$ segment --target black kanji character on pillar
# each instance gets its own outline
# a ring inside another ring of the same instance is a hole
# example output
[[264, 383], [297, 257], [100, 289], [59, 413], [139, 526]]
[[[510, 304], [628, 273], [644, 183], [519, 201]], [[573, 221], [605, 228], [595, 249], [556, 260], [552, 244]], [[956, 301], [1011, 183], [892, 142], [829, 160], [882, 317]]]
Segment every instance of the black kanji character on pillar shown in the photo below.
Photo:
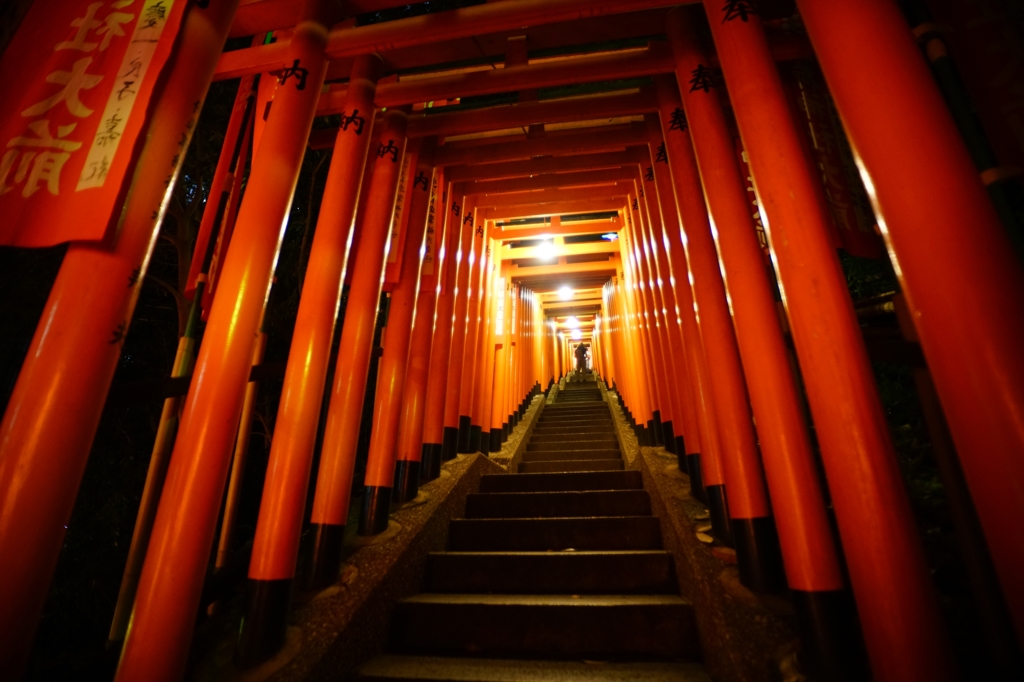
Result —
[[424, 171], [420, 170], [414, 180], [414, 188], [422, 183], [423, 191], [428, 191], [428, 179]]
[[141, 274], [141, 267], [136, 267], [132, 271], [127, 279], [127, 284], [128, 288], [134, 287], [140, 278]]
[[655, 162], [668, 163], [667, 155], [666, 146], [663, 141], [659, 146], [656, 151], [656, 155]]
[[277, 75], [279, 85], [285, 84], [287, 80], [293, 77], [297, 79], [296, 89], [301, 91], [305, 89], [308, 70], [300, 66], [300, 59], [294, 59], [292, 66], [279, 71], [270, 72], [273, 75]]
[[639, 210], [638, 209], [638, 200], [636, 199], [634, 199], [632, 205], [632, 209], [635, 211]]
[[672, 113], [670, 117], [670, 124], [669, 131], [676, 130], [683, 131], [687, 130], [687, 123], [684, 112], [681, 108], [677, 107]]
[[472, 224], [473, 219], [471, 214], [468, 214], [464, 216], [462, 225], [471, 224]]
[[753, 0], [725, 0], [722, 11], [726, 14], [722, 22], [734, 20], [738, 18], [745, 22], [747, 22], [750, 15], [757, 15], [757, 10]]
[[340, 126], [342, 131], [347, 131], [350, 125], [354, 125], [354, 131], [357, 135], [361, 135], [365, 122], [364, 117], [358, 116], [359, 112], [358, 109], [354, 109], [352, 115], [346, 116], [343, 110]]
[[644, 177], [646, 181], [653, 181], [654, 179], [653, 166], [647, 167]]
[[[478, 226], [475, 231], [477, 236], [481, 238], [484, 236], [484, 232], [483, 227], [482, 225]], [[489, 254], [489, 250], [488, 248], [488, 252]]]
[[394, 139], [389, 139], [386, 146], [382, 143], [378, 143], [377, 156], [378, 158], [382, 158], [386, 155], [390, 155], [392, 163], [397, 163], [398, 157], [398, 148], [394, 144]]
[[713, 71], [702, 64], [698, 64], [697, 68], [692, 71], [692, 77], [690, 81], [691, 87], [689, 92], [694, 92], [698, 90], [703, 90], [708, 93], [716, 85]]
[[452, 207], [451, 209], [453, 214], [457, 217], [460, 215], [460, 207], [458, 203], [453, 201]]

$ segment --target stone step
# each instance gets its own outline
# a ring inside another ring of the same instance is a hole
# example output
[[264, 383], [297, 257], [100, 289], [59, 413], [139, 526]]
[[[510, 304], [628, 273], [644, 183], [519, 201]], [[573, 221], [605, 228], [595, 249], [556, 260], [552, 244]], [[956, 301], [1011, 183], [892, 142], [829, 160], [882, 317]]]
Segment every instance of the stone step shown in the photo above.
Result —
[[676, 595], [500, 595], [420, 594], [398, 602], [392, 621], [392, 646], [400, 653], [477, 653], [497, 655], [583, 656], [649, 655], [694, 658], [699, 655], [692, 604]]
[[622, 455], [617, 447], [589, 447], [585, 444], [578, 444], [577, 449], [552, 451], [544, 450], [527, 451], [523, 455], [523, 462], [530, 462], [560, 460], [564, 461], [586, 459], [614, 459]]
[[611, 552], [455, 552], [433, 553], [428, 557], [426, 585], [428, 591], [446, 593], [565, 594], [678, 594], [671, 555], [663, 551], [615, 551]]
[[386, 655], [371, 659], [358, 672], [358, 680], [377, 682], [440, 681], [465, 682], [540, 682], [584, 680], [591, 682], [712, 682], [700, 664], [672, 662], [608, 662], [603, 660], [598, 663], [579, 661], [468, 658]]
[[584, 420], [589, 419], [611, 419], [611, 413], [606, 409], [588, 409], [584, 410], [547, 410], [540, 416], [539, 420], [562, 419], [571, 418]]
[[620, 457], [615, 459], [593, 460], [588, 459], [580, 460], [529, 461], [521, 462], [519, 466], [519, 473], [560, 472], [585, 472], [625, 470], [625, 462]]
[[584, 551], [615, 550], [653, 550], [662, 548], [659, 521], [655, 516], [633, 516], [627, 517], [523, 519], [452, 519], [449, 529], [448, 550], [455, 551], [560, 551], [570, 549]]
[[602, 401], [601, 403], [587, 404], [588, 403], [568, 404], [556, 404], [547, 405], [542, 414], [546, 415], [551, 414], [557, 414], [573, 412], [581, 412], [588, 413], [592, 412], [605, 413], [610, 412], [608, 404]]
[[614, 433], [614, 426], [612, 420], [552, 420], [548, 421], [538, 422], [532, 434], [549, 434], [554, 431], [571, 431], [587, 433]]
[[555, 419], [551, 420], [538, 421], [533, 433], [544, 433], [556, 430], [577, 429], [586, 432], [600, 432], [609, 433], [613, 432], [613, 424], [611, 420], [598, 419], [592, 420], [568, 419]]
[[574, 438], [578, 436], [593, 434], [602, 435], [615, 434], [610, 425], [605, 428], [594, 428], [591, 426], [565, 426], [553, 425], [542, 428], [539, 426], [534, 429], [530, 443], [534, 439], [538, 439], [549, 440], [553, 438]]
[[584, 491], [591, 490], [643, 489], [642, 474], [638, 471], [595, 471], [593, 472], [566, 473], [499, 474], [483, 475], [480, 480], [480, 493], [512, 492]]
[[614, 490], [609, 491], [535, 492], [503, 493], [472, 493], [467, 496], [465, 517], [471, 519], [580, 517], [587, 516], [597, 517], [608, 516], [639, 516], [651, 514], [650, 498], [646, 490]]
[[582, 447], [604, 449], [618, 449], [618, 440], [614, 434], [581, 434], [570, 439], [558, 438], [547, 436], [532, 439], [527, 445], [526, 451], [553, 451], [578, 449]]
[[557, 421], [612, 421], [611, 413], [605, 411], [581, 412], [549, 413], [546, 411], [538, 418], [538, 423]]

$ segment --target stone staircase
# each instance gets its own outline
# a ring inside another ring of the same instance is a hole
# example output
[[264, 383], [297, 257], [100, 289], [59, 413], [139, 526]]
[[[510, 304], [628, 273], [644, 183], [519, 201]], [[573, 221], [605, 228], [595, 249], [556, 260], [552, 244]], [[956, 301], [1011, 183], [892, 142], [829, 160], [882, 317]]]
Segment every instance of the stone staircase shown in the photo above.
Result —
[[454, 680], [467, 681], [558, 680], [711, 682], [696, 661], [700, 656], [692, 606], [679, 596], [671, 557], [662, 547], [660, 529], [638, 471], [625, 471], [609, 410], [595, 382], [568, 382], [554, 403], [545, 407], [516, 474], [483, 476], [479, 493], [468, 495], [465, 518], [450, 522], [448, 550], [429, 556], [424, 592], [399, 602], [393, 619], [389, 653], [365, 664], [358, 673], [361, 680]]

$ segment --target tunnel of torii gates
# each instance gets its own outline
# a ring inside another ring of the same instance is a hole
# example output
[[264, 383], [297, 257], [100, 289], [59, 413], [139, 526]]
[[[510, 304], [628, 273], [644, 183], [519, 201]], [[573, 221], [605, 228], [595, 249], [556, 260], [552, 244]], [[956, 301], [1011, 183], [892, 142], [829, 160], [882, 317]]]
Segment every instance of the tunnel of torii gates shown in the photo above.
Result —
[[[641, 443], [673, 451], [711, 514], [714, 537], [735, 547], [743, 583], [757, 592], [789, 587], [802, 620], [804, 645], [828, 652], [856, 609], [876, 678], [941, 680], [954, 675], [944, 628], [836, 246], [889, 254], [902, 291], [894, 302], [906, 337], [920, 344], [993, 567], [993, 583], [1018, 637], [1024, 632], [1024, 280], [1020, 262], [911, 29], [892, 0], [796, 0], [806, 33], [779, 32], [745, 1], [711, 0], [673, 8], [661, 0], [508, 0], [360, 27], [345, 16], [399, 5], [388, 0], [222, 1], [190, 5], [182, 20], [175, 56], [147, 117], [142, 169], [131, 178], [116, 236], [100, 244], [71, 244], [21, 371], [0, 430], [0, 671], [23, 668], [120, 351], [109, 330], [126, 328], [170, 193], [163, 168], [174, 167], [211, 80], [241, 78], [192, 263], [192, 312], [173, 375], [192, 377], [186, 398], [166, 402], [111, 638], [124, 640], [117, 680], [174, 680], [183, 674], [243, 410], [251, 410], [250, 369], [262, 359], [261, 318], [306, 147], [334, 147], [284, 378], [249, 570], [248, 602], [237, 659], [254, 665], [282, 646], [291, 584], [323, 587], [337, 581], [364, 395], [382, 291], [390, 300], [379, 368], [360, 535], [381, 533], [391, 505], [411, 499], [457, 452], [496, 452], [533, 398], [573, 369], [575, 345], [588, 344], [594, 371], [615, 391]], [[783, 64], [817, 62], [819, 95], [832, 100], [875, 214], [867, 231], [837, 227]], [[453, 106], [463, 97], [518, 91], [516, 103], [474, 109]], [[308, 521], [314, 530], [309, 575], [295, 576], [300, 534]], [[254, 120], [258, 125], [246, 191], [238, 192]], [[255, 35], [252, 47], [221, 54], [226, 37]], [[314, 440], [326, 400], [321, 460], [312, 472]], [[310, 134], [314, 118], [338, 114], [340, 126]], [[812, 421], [828, 488], [817, 473], [808, 420]], [[496, 55], [481, 66], [450, 66], [482, 54]], [[200, 313], [207, 319], [201, 346], [192, 347]], [[329, 355], [336, 325], [342, 325], [336, 360]], [[336, 318], [343, 287], [348, 287], [343, 323]], [[312, 518], [302, 518], [312, 482]], [[537, 89], [574, 85], [561, 96]]]

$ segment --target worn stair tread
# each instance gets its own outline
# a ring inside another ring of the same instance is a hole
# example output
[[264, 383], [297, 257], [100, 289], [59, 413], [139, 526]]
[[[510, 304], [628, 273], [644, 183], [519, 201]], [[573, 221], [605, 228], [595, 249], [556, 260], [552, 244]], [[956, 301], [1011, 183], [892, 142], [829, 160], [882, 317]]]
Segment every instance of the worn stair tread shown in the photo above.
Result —
[[449, 527], [449, 551], [529, 551], [604, 550], [663, 549], [659, 519], [653, 516], [626, 516], [622, 517], [564, 517], [533, 519], [453, 519]]
[[428, 555], [426, 588], [431, 592], [450, 593], [547, 594], [678, 594], [678, 587], [674, 577], [673, 562], [670, 553], [660, 550], [549, 552], [439, 552]]
[[638, 516], [651, 514], [650, 496], [643, 490], [614, 490], [610, 491], [570, 491], [483, 493], [472, 493], [467, 496], [465, 517], [470, 518], [516, 518], [606, 516]]
[[450, 680], [454, 682], [535, 682], [548, 681], [568, 682], [585, 679], [589, 682], [712, 682], [701, 664], [686, 662], [599, 662], [515, 659], [461, 658], [433, 656], [411, 656], [385, 655], [372, 659], [359, 669], [360, 679], [399, 682], [421, 680]]
[[532, 438], [528, 444], [526, 449], [567, 448], [572, 448], [580, 444], [585, 443], [589, 445], [600, 443], [617, 443], [617, 438], [615, 433], [607, 433], [591, 432], [578, 434], [571, 439], [559, 438], [554, 438], [550, 436], [544, 435]]
[[617, 448], [582, 448], [567, 450], [534, 450], [523, 453], [522, 462], [557, 461], [582, 460], [613, 460], [621, 457], [621, 451]]
[[499, 606], [574, 607], [613, 607], [636, 606], [691, 606], [690, 602], [677, 595], [551, 595], [547, 594], [529, 595], [433, 593], [420, 593], [401, 600], [405, 604], [465, 604]]
[[625, 469], [625, 462], [620, 458], [613, 459], [591, 459], [536, 461], [524, 461], [519, 464], [519, 473], [551, 472], [612, 471]]
[[542, 428], [539, 426], [534, 429], [531, 439], [543, 437], [545, 438], [558, 437], [567, 439], [574, 438], [578, 435], [599, 433], [597, 434], [615, 433], [609, 429], [597, 429], [587, 425], [553, 425]]
[[616, 656], [625, 654], [694, 657], [698, 655], [696, 628], [692, 604], [677, 595], [498, 595], [476, 594], [420, 594], [398, 602], [393, 621], [393, 643], [399, 651], [413, 653], [469, 652], [485, 654], [572, 655], [599, 654]]
[[518, 474], [493, 474], [481, 476], [480, 492], [533, 492], [585, 490], [643, 489], [642, 474], [638, 471], [592, 471], [587, 472], [522, 473]]

